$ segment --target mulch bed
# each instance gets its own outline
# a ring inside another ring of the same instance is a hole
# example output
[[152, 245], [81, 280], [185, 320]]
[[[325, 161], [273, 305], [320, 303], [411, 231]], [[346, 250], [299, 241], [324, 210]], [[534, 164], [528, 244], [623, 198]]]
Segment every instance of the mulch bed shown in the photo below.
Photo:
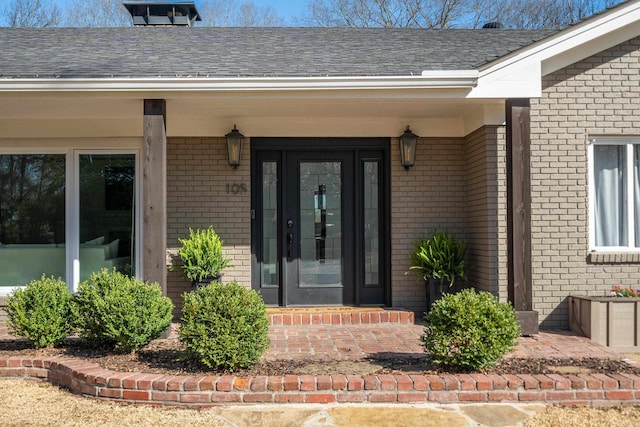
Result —
[[[196, 375], [229, 374], [226, 371], [211, 369], [192, 359], [185, 358], [178, 340], [155, 340], [136, 354], [124, 354], [104, 350], [84, 347], [78, 340], [70, 339], [62, 348], [34, 349], [27, 340], [8, 340], [0, 341], [0, 356], [47, 356], [70, 357], [89, 360], [107, 369], [123, 372], [153, 373], [171, 375]], [[461, 372], [434, 366], [425, 355], [417, 355], [413, 358], [396, 357], [391, 353], [377, 358], [342, 361], [310, 359], [306, 360], [274, 360], [264, 361], [250, 368], [238, 370], [232, 373], [237, 376], [277, 376], [289, 374], [295, 375], [370, 374], [440, 374]], [[618, 359], [583, 358], [575, 359], [505, 358], [494, 367], [484, 372], [495, 374], [528, 374], [573, 373], [631, 373], [640, 375], [640, 368]]]

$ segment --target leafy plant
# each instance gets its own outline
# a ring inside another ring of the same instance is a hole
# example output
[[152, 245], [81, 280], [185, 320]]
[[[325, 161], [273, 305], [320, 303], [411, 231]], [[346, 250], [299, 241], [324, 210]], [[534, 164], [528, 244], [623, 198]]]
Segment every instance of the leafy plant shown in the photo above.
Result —
[[189, 229], [189, 237], [185, 239], [177, 239], [182, 246], [179, 250], [179, 255], [182, 261], [182, 270], [186, 277], [193, 282], [200, 282], [208, 278], [218, 279], [221, 271], [230, 265], [230, 260], [222, 253], [222, 241], [212, 227], [205, 230], [197, 230]]
[[100, 272], [92, 274], [88, 281], [80, 283], [75, 300], [76, 318], [79, 334], [88, 343], [99, 347], [112, 348], [126, 352], [135, 352], [160, 336], [171, 323], [173, 305], [169, 298], [163, 296], [158, 284], [148, 284], [137, 279], [126, 276], [116, 271], [110, 272], [104, 269]]
[[26, 338], [31, 341], [36, 348], [50, 347], [61, 344], [65, 338], [71, 334], [73, 329], [71, 320], [73, 295], [67, 290], [67, 285], [62, 279], [52, 277], [48, 278], [43, 275], [40, 279], [32, 281], [22, 289], [18, 288], [8, 296], [6, 304], [6, 311], [8, 315], [7, 325], [10, 333]]
[[466, 245], [454, 236], [449, 235], [445, 232], [439, 232], [435, 231], [432, 237], [423, 239], [417, 239], [414, 243], [414, 249], [410, 255], [411, 266], [408, 271], [413, 271], [420, 277], [426, 281], [430, 279], [437, 279], [441, 284], [445, 283], [451, 288], [457, 278], [466, 280], [465, 265], [464, 257], [466, 252]]
[[464, 370], [480, 370], [493, 365], [516, 344], [516, 339], [521, 333], [515, 310], [507, 303], [502, 303], [488, 292], [477, 292], [473, 289], [466, 289], [456, 294], [446, 294], [433, 304], [432, 310], [426, 314], [423, 341], [426, 351], [434, 363], [446, 366], [458, 367]]
[[257, 292], [243, 287], [234, 281], [228, 284], [212, 283], [193, 292], [185, 293], [179, 337], [189, 356], [196, 357], [207, 367], [218, 367], [230, 370], [250, 366], [258, 362], [269, 346], [268, 329], [268, 318], [265, 305]]
[[611, 292], [611, 296], [620, 297], [640, 297], [640, 291], [632, 288], [623, 288], [619, 285], [615, 285], [612, 289]]

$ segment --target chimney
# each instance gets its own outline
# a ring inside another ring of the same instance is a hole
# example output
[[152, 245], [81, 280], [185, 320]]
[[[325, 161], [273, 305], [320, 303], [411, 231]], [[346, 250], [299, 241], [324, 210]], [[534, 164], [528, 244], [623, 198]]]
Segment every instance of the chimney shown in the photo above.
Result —
[[490, 22], [485, 24], [484, 24], [482, 28], [485, 29], [503, 29], [504, 27], [504, 25], [502, 23], [498, 22]]
[[131, 15], [134, 26], [192, 26], [197, 21], [201, 21], [201, 18], [197, 10], [193, 1], [180, 1], [176, 2], [160, 1], [130, 1], [122, 3]]

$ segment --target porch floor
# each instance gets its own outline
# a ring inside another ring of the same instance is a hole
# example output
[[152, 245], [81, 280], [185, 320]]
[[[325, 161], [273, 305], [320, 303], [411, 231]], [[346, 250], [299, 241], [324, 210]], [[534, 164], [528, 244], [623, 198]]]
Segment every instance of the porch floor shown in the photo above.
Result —
[[[269, 332], [271, 344], [265, 358], [269, 360], [296, 359], [341, 360], [356, 360], [365, 357], [422, 357], [424, 349], [420, 340], [423, 330], [420, 318], [413, 323], [405, 322], [387, 322], [351, 324], [344, 323], [340, 324], [275, 324], [272, 316]], [[534, 336], [517, 338], [518, 345], [509, 353], [507, 357], [570, 358], [593, 357], [591, 358], [620, 358], [621, 354], [607, 347], [593, 342], [587, 337], [578, 336], [571, 331], [559, 330], [544, 330]], [[5, 323], [0, 320], [0, 341], [16, 339], [9, 334]], [[173, 325], [169, 338], [177, 339], [177, 324]]]
[[[354, 360], [366, 357], [423, 357], [424, 348], [420, 340], [423, 330], [422, 324], [402, 324], [380, 323], [364, 325], [307, 325], [303, 326], [289, 325], [272, 325], [269, 331], [271, 345], [265, 357], [269, 360], [295, 359], [342, 360]], [[518, 337], [518, 344], [507, 357], [566, 358], [621, 358], [620, 354], [604, 346], [591, 342], [590, 338], [578, 336], [569, 331], [557, 330], [548, 330], [531, 337]]]

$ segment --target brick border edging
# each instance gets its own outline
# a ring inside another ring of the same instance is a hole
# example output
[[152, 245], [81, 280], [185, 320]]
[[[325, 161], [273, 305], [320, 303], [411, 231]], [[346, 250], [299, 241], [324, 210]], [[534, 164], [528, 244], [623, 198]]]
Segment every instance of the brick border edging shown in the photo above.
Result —
[[640, 397], [640, 376], [632, 374], [514, 375], [477, 374], [425, 375], [312, 375], [259, 376], [248, 378], [230, 375], [216, 376], [171, 376], [159, 374], [124, 373], [105, 369], [96, 364], [79, 359], [52, 357], [1, 357], [0, 362], [0, 378], [33, 378], [47, 380], [53, 384], [63, 386], [78, 394], [104, 399], [156, 406], [177, 405], [196, 407], [207, 407], [230, 403], [428, 403], [550, 403], [562, 405], [589, 405], [602, 407], [637, 404]]

